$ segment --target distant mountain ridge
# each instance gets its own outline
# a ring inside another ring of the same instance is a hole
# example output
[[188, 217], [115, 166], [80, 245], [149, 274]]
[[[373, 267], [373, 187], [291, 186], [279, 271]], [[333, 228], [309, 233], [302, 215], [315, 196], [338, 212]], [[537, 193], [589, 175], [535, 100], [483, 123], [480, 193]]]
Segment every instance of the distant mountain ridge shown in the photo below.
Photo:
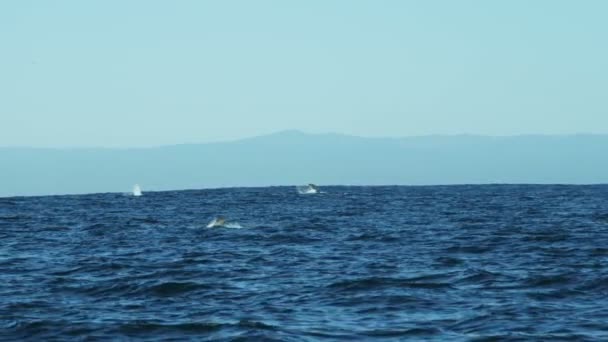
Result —
[[309, 134], [296, 131], [284, 131], [268, 135], [227, 142], [176, 145], [148, 148], [118, 149], [104, 148], [56, 149], [7, 147], [0, 149], [0, 196], [109, 192], [128, 192], [136, 182], [145, 190], [192, 189], [214, 187], [292, 185], [305, 183], [359, 185], [414, 185], [504, 183], [560, 183], [579, 184], [608, 183], [608, 159], [604, 156], [608, 148], [608, 135], [588, 135], [548, 136], [538, 135], [495, 137], [467, 135], [453, 136], [430, 136], [395, 138], [367, 138], [337, 134]]

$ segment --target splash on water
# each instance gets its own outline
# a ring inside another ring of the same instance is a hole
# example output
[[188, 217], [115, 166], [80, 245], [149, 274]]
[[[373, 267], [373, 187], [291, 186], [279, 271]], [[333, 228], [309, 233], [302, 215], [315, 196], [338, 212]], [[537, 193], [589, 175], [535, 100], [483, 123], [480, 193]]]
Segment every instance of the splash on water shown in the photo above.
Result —
[[296, 186], [296, 189], [298, 193], [303, 195], [310, 194], [315, 194], [319, 193], [319, 189], [316, 185], [312, 184], [307, 184], [309, 185], [300, 186]]
[[227, 220], [223, 217], [222, 216], [218, 216], [208, 223], [206, 227], [209, 228], [242, 228], [242, 226], [237, 222], [231, 222]]
[[142, 196], [142, 192], [140, 186], [137, 184], [135, 184], [132, 191], [132, 195], [137, 197]]

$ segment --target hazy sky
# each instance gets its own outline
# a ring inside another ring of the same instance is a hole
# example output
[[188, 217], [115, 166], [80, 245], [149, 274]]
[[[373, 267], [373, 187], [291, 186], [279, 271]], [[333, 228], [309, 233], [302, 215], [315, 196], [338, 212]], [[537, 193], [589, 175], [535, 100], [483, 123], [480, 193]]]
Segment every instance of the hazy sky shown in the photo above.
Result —
[[299, 129], [310, 132], [337, 132], [366, 136], [397, 136], [463, 133], [501, 135], [532, 133], [608, 133], [608, 0], [519, 0], [497, 1], [412, 0], [200, 1], [105, 0], [101, 1], [14, 1], [0, 1], [0, 146], [134, 146], [213, 141], [258, 135], [285, 129]]

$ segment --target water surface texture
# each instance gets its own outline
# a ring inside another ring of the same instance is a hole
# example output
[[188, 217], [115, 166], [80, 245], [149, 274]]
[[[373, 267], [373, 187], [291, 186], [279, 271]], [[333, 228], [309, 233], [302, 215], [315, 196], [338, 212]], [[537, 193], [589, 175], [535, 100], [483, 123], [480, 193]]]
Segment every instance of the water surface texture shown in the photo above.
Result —
[[[608, 340], [608, 186], [567, 186], [491, 185], [485, 186], [379, 187], [325, 187], [322, 194], [299, 195], [294, 187], [248, 188], [144, 193], [141, 197], [116, 194], [14, 198], [0, 198], [0, 339], [4, 340], [140, 339], [165, 341], [200, 340], [305, 341], [328, 340], [502, 340]], [[223, 215], [243, 228], [204, 228], [217, 215]]]

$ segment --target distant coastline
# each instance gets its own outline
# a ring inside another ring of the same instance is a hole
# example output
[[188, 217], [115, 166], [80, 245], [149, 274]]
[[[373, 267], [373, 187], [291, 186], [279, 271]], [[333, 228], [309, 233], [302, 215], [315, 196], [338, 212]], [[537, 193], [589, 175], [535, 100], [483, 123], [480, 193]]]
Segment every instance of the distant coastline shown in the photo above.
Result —
[[608, 158], [603, 157], [608, 147], [608, 135], [594, 134], [560, 135], [483, 136], [469, 135], [392, 138], [367, 138], [336, 134], [309, 134], [296, 131], [286, 131], [278, 133], [233, 141], [140, 148], [64, 148], [0, 147], [0, 197], [28, 195], [45, 195], [126, 192], [137, 182], [147, 191], [178, 189], [189, 189], [294, 185], [312, 182], [322, 185], [448, 185], [473, 184], [608, 184]]

